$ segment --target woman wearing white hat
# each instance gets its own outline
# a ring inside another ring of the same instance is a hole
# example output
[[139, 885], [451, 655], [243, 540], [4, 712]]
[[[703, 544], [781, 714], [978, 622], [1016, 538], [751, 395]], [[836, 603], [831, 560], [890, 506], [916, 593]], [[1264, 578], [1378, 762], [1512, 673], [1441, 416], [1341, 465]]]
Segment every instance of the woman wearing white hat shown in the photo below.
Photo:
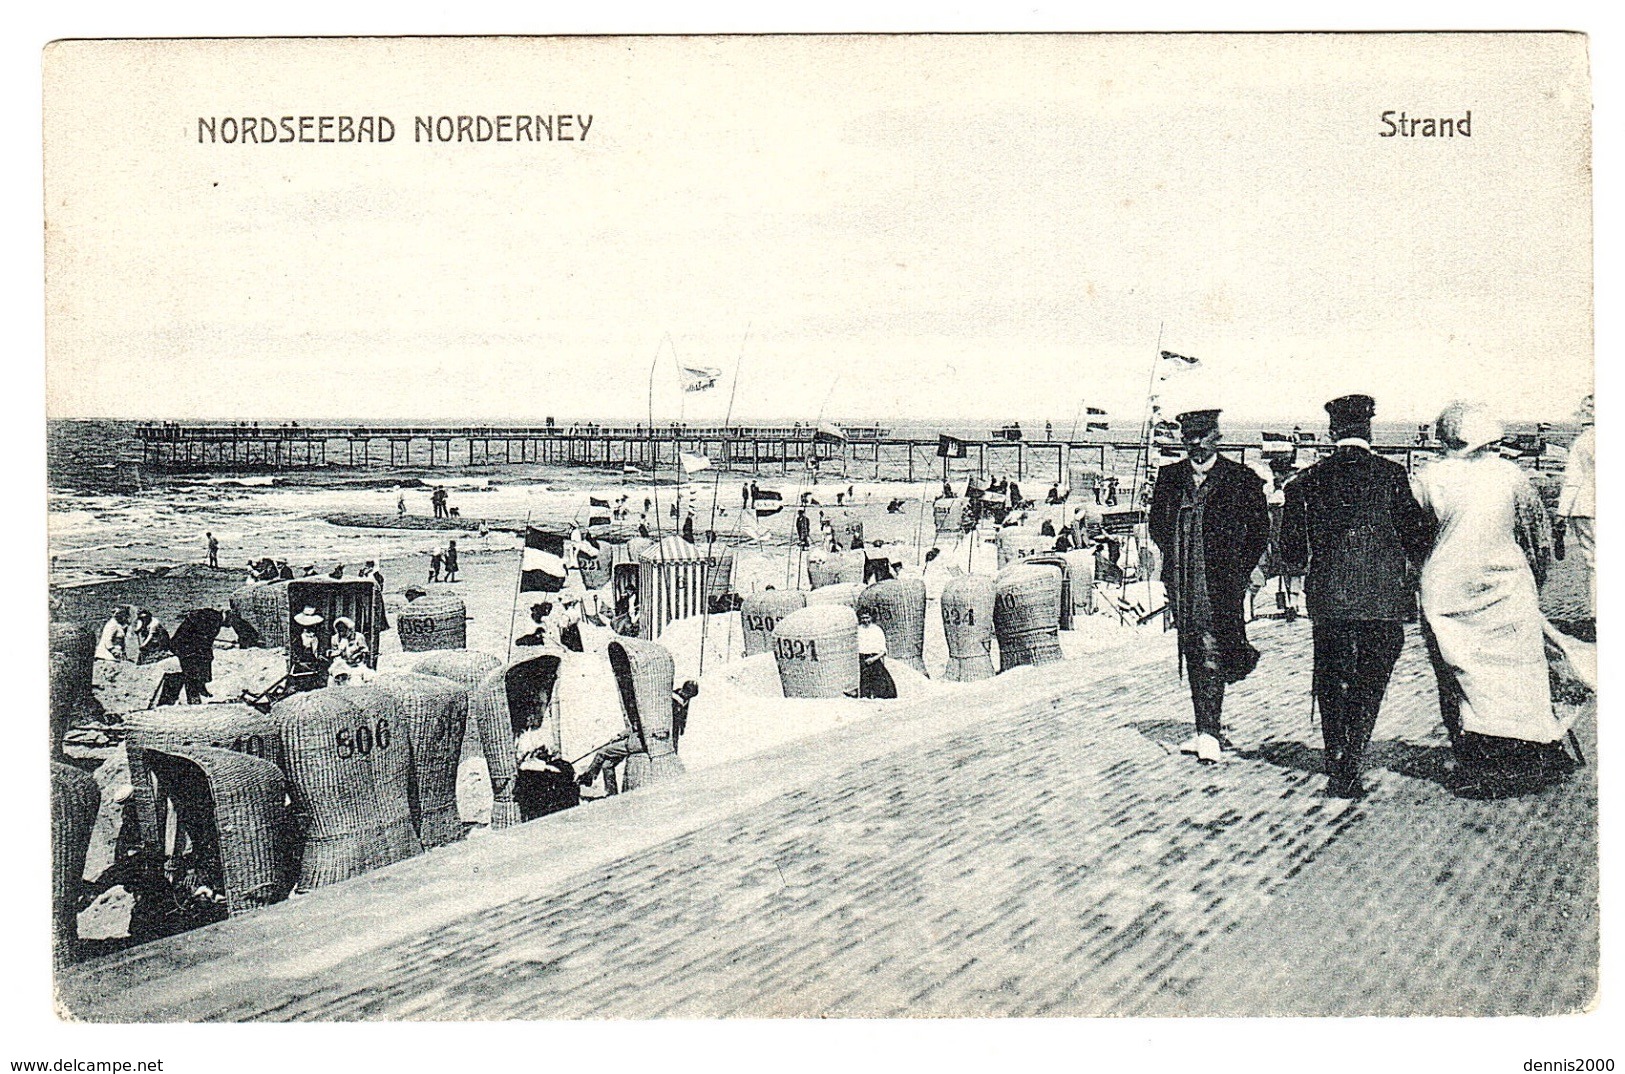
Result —
[[1439, 681], [1441, 710], [1464, 781], [1459, 793], [1481, 798], [1536, 790], [1573, 769], [1560, 743], [1567, 728], [1555, 717], [1551, 698], [1538, 593], [1551, 559], [1551, 531], [1545, 508], [1521, 467], [1499, 456], [1493, 447], [1505, 434], [1502, 426], [1483, 405], [1455, 402], [1440, 415], [1436, 428], [1446, 453], [1412, 477], [1416, 498], [1437, 524], [1437, 537], [1420, 574], [1424, 632]]
[[330, 661], [326, 634], [323, 629], [324, 619], [312, 606], [307, 606], [293, 617], [298, 630], [290, 640], [289, 648], [290, 668], [290, 687], [296, 691], [309, 691], [327, 686]]

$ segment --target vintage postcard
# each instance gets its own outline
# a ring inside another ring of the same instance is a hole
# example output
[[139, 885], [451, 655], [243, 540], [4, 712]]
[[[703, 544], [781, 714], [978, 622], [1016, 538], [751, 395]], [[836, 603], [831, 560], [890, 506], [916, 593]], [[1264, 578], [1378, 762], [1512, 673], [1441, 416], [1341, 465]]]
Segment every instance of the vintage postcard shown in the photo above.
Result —
[[69, 1022], [1342, 1016], [1587, 1016], [1599, 993], [1590, 56], [1583, 34], [1561, 33], [707, 36], [56, 41], [43, 55], [55, 1008]]

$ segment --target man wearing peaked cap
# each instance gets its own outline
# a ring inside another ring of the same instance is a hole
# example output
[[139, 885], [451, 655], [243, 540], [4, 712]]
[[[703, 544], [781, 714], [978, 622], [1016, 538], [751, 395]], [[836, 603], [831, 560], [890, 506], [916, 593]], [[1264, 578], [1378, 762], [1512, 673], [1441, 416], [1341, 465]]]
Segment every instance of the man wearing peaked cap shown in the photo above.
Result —
[[1244, 609], [1250, 577], [1266, 550], [1269, 532], [1267, 505], [1260, 478], [1244, 465], [1219, 455], [1218, 409], [1184, 412], [1177, 418], [1188, 457], [1158, 470], [1149, 517], [1150, 536], [1164, 555], [1163, 580], [1179, 638], [1180, 657], [1188, 670], [1197, 735], [1181, 749], [1208, 764], [1223, 759], [1222, 708], [1226, 684], [1241, 681], [1255, 668], [1258, 655], [1247, 640]]
[[1362, 756], [1373, 732], [1386, 686], [1404, 643], [1404, 622], [1415, 614], [1412, 578], [1428, 552], [1430, 533], [1425, 514], [1413, 496], [1404, 466], [1373, 454], [1370, 443], [1374, 401], [1367, 395], [1348, 395], [1325, 403], [1335, 452], [1287, 484], [1280, 539], [1282, 560], [1293, 570], [1306, 573], [1307, 613], [1313, 621], [1313, 692], [1320, 709], [1329, 797], [1358, 798], [1365, 794], [1360, 775]]

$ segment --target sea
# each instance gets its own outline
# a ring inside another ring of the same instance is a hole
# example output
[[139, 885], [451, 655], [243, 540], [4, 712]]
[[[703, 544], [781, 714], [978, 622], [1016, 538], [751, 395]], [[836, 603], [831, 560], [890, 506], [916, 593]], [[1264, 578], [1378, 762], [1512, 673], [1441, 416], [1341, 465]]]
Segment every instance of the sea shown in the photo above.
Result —
[[[515, 548], [520, 538], [502, 530], [464, 536], [437, 531], [376, 529], [331, 524], [326, 517], [339, 513], [393, 515], [402, 497], [410, 514], [429, 516], [431, 486], [443, 486], [463, 517], [562, 523], [586, 521], [590, 499], [626, 496], [635, 520], [645, 498], [668, 506], [676, 495], [687, 495], [701, 519], [713, 501], [737, 506], [739, 485], [753, 474], [704, 472], [675, 489], [676, 475], [623, 474], [611, 469], [536, 464], [403, 466], [266, 472], [175, 474], [143, 470], [136, 421], [54, 420], [47, 425], [48, 511], [52, 585], [77, 585], [161, 571], [179, 564], [205, 562], [207, 532], [221, 542], [220, 566], [237, 568], [263, 556], [288, 559], [295, 567], [376, 560], [425, 553], [455, 535], [464, 554]], [[858, 503], [934, 497], [941, 473], [919, 473], [911, 483], [905, 466], [862, 463], [847, 474], [826, 474], [853, 486]], [[988, 439], [993, 431], [986, 423], [944, 419], [883, 423], [895, 436], [928, 439], [944, 434], [967, 439]], [[1262, 430], [1291, 431], [1294, 422], [1247, 422], [1227, 428], [1227, 438], [1256, 442]], [[791, 502], [806, 478], [765, 472], [755, 478], [765, 488], [779, 488]], [[1414, 425], [1374, 428], [1378, 443], [1409, 444], [1417, 433]], [[1025, 440], [1044, 440], [1045, 420], [1019, 420]], [[1134, 440], [1138, 428], [1089, 433], [1093, 440]], [[975, 459], [953, 463], [952, 476], [962, 479]], [[1072, 423], [1050, 426], [1058, 439], [1073, 435]], [[1559, 426], [1551, 435], [1564, 444], [1576, 430]], [[1511, 432], [1534, 432], [1533, 424], [1508, 427]], [[1046, 478], [1034, 474], [1030, 484], [1041, 487]]]

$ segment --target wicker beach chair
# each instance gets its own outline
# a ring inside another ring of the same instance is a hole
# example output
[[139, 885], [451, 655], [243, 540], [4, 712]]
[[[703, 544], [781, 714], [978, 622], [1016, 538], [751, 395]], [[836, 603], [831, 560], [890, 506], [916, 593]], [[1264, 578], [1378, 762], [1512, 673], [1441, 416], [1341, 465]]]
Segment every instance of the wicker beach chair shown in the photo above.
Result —
[[88, 847], [100, 804], [100, 793], [94, 777], [74, 766], [52, 760], [51, 775], [53, 954], [58, 965], [75, 961], [80, 955], [81, 947], [77, 929], [77, 916]]
[[147, 767], [146, 750], [154, 749], [172, 752], [184, 747], [207, 746], [242, 753], [264, 759], [280, 769], [284, 766], [284, 755], [275, 717], [245, 704], [211, 704], [194, 706], [175, 706], [133, 712], [124, 717], [134, 804], [143, 850], [152, 856], [161, 856], [166, 842], [162, 810], [163, 790]]
[[740, 608], [743, 633], [743, 650], [746, 657], [771, 651], [774, 632], [779, 621], [791, 612], [806, 606], [806, 595], [803, 591], [774, 589], [761, 591], [745, 597]]
[[435, 650], [460, 650], [466, 648], [466, 626], [468, 618], [464, 601], [452, 595], [429, 595], [407, 603], [397, 613], [395, 625], [403, 652], [421, 652]]
[[860, 669], [857, 648], [857, 618], [851, 608], [843, 604], [811, 605], [790, 613], [779, 622], [774, 643], [774, 648], [783, 693], [786, 698], [819, 698], [856, 697], [859, 691]]
[[292, 887], [296, 841], [287, 805], [287, 785], [281, 770], [271, 762], [251, 755], [207, 746], [192, 745], [146, 750], [148, 766], [167, 788], [176, 808], [177, 825], [190, 836], [193, 855], [225, 897], [227, 913], [237, 915], [284, 900]]
[[857, 601], [865, 587], [861, 582], [837, 582], [837, 583], [810, 590], [806, 595], [807, 606], [824, 605], [841, 605], [855, 609]]
[[420, 853], [422, 848], [412, 826], [409, 801], [411, 766], [409, 734], [392, 694], [369, 686], [340, 686], [297, 694], [278, 703], [272, 712], [278, 723], [297, 823], [303, 829], [304, 849], [298, 889], [307, 890], [346, 879]]
[[806, 566], [810, 587], [815, 590], [837, 584], [841, 581], [842, 565], [842, 553], [833, 553], [825, 551], [812, 551], [807, 557]]
[[459, 819], [456, 796], [457, 767], [462, 754], [468, 714], [468, 691], [456, 683], [432, 675], [404, 673], [375, 676], [370, 685], [393, 695], [407, 727], [411, 749], [411, 778], [409, 788], [409, 808], [413, 824], [425, 851], [460, 840], [465, 831]]
[[1073, 609], [1072, 564], [1063, 555], [1051, 552], [1027, 557], [1021, 561], [1022, 565], [1027, 566], [1052, 568], [1059, 573], [1062, 586], [1058, 625], [1060, 630], [1073, 630]]
[[888, 660], [897, 660], [926, 675], [923, 656], [926, 591], [923, 581], [915, 579], [889, 579], [872, 584], [862, 591], [856, 602], [856, 610], [869, 612], [886, 637]]
[[560, 657], [546, 654], [511, 662], [490, 673], [469, 695], [469, 718], [476, 726], [486, 760], [493, 797], [491, 827], [496, 830], [518, 824], [522, 820], [513, 794], [517, 771], [516, 736], [526, 730], [542, 726], [551, 706], [560, 671]]
[[414, 673], [437, 676], [448, 679], [462, 686], [467, 691], [472, 691], [495, 669], [503, 662], [493, 655], [477, 650], [448, 650], [429, 653], [417, 660], [411, 668]]
[[1024, 560], [1030, 556], [1047, 554], [1052, 551], [1057, 538], [1026, 529], [1004, 529], [998, 532], [996, 543], [998, 569], [1002, 570], [1011, 564]]
[[232, 615], [230, 621], [237, 633], [239, 648], [286, 648], [289, 638], [290, 613], [289, 582], [250, 583], [233, 593], [229, 599]]
[[1034, 567], [1018, 564], [1000, 573], [996, 583], [994, 609], [994, 627], [999, 647], [1001, 672], [1023, 665], [1039, 665], [1064, 660], [1058, 637], [1063, 572], [1049, 567]]
[[64, 734], [76, 720], [102, 716], [102, 708], [91, 689], [97, 638], [92, 632], [80, 624], [52, 622], [49, 627], [50, 677], [50, 755], [60, 760]]
[[839, 584], [864, 584], [864, 577], [868, 559], [867, 553], [861, 549], [855, 549], [840, 553]]
[[949, 657], [944, 674], [945, 680], [960, 682], [976, 681], [992, 677], [994, 673], [991, 656], [994, 626], [995, 584], [992, 579], [979, 575], [962, 575], [951, 578], [945, 585], [941, 597], [941, 610]]
[[675, 674], [673, 658], [667, 649], [658, 643], [627, 639], [610, 642], [608, 657], [616, 682], [624, 715], [640, 750], [626, 758], [621, 788], [630, 791], [681, 775], [685, 769], [677, 754], [678, 745], [673, 721], [672, 698]]
[[736, 555], [733, 548], [729, 547], [723, 549], [714, 556], [715, 561], [707, 576], [707, 607], [713, 609], [726, 609], [734, 593], [734, 580], [736, 561]]
[[1074, 624], [1079, 617], [1095, 614], [1096, 609], [1096, 596], [1094, 588], [1096, 561], [1094, 551], [1086, 549], [1073, 549], [1062, 554], [1067, 564], [1070, 581]]

